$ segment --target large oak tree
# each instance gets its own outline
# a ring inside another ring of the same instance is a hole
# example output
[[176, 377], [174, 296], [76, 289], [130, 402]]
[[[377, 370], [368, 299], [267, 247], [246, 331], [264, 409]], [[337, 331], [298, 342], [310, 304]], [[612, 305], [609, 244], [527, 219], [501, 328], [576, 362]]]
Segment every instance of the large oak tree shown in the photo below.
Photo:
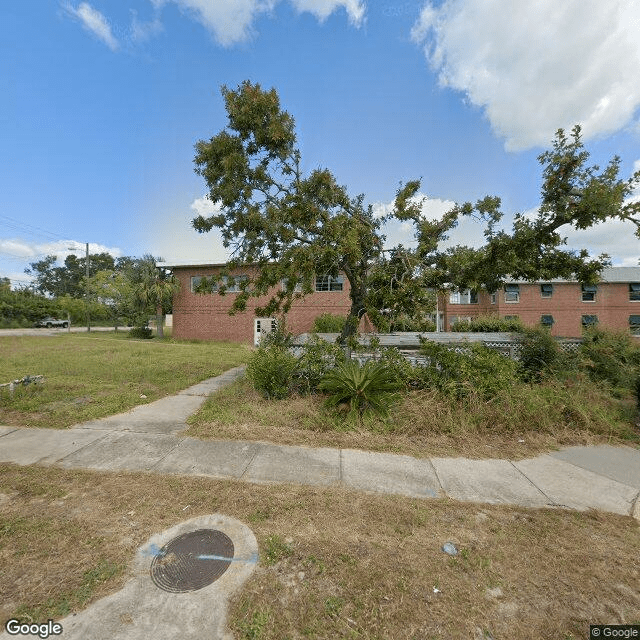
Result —
[[[421, 181], [412, 180], [399, 187], [391, 213], [378, 218], [362, 196], [350, 197], [328, 169], [320, 168], [304, 173], [292, 116], [281, 108], [277, 93], [245, 80], [235, 91], [222, 87], [229, 125], [213, 138], [196, 143], [195, 169], [206, 181], [209, 199], [219, 207], [219, 214], [195, 217], [193, 227], [201, 233], [219, 228], [225, 246], [233, 251], [226, 270], [218, 276], [218, 293], [225, 294], [224, 277], [233, 268], [250, 263], [258, 266], [257, 275], [242, 282], [230, 312], [244, 311], [248, 298], [273, 293], [259, 314], [269, 316], [280, 311], [288, 311], [293, 300], [313, 292], [315, 275], [345, 275], [350, 284], [351, 306], [343, 340], [355, 332], [360, 319], [366, 312], [381, 329], [389, 319], [384, 313], [421, 314], [433, 304], [433, 297], [426, 294], [427, 289], [482, 287], [494, 292], [508, 276], [529, 280], [576, 276], [581, 282], [595, 282], [608, 257], [590, 258], [587, 251], [567, 251], [560, 231], [566, 224], [581, 230], [610, 219], [627, 220], [635, 224], [640, 238], [640, 202], [628, 203], [629, 196], [640, 183], [640, 171], [626, 181], [619, 178], [620, 159], [615, 156], [603, 170], [588, 164], [589, 155], [582, 145], [580, 127], [576, 126], [569, 137], [559, 129], [551, 149], [539, 157], [543, 170], [542, 199], [536, 219], [517, 214], [511, 232], [499, 228], [503, 216], [499, 197], [486, 197], [476, 202], [457, 205], [438, 220], [426, 220], [422, 215], [422, 203], [417, 197]], [[486, 244], [479, 249], [459, 246], [442, 251], [441, 243], [463, 215], [484, 220]], [[416, 248], [399, 247], [384, 251], [382, 228], [391, 218], [414, 223]], [[206, 280], [201, 283], [201, 292], [209, 289]]]

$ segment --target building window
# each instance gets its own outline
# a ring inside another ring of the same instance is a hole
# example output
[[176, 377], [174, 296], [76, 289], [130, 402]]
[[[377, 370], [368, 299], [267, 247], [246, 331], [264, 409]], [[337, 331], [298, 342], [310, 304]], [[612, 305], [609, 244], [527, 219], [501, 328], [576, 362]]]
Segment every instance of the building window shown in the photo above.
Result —
[[514, 321], [519, 319], [519, 316], [517, 315], [505, 315], [504, 318], [506, 320], [510, 320]]
[[553, 293], [553, 284], [548, 283], [544, 283], [540, 285], [541, 293], [541, 297], [545, 298], [549, 298], [552, 297]]
[[317, 292], [336, 291], [343, 291], [343, 286], [344, 280], [342, 276], [320, 276], [316, 278], [315, 285], [315, 289]]
[[520, 293], [518, 284], [507, 284], [504, 288], [504, 297], [506, 303], [515, 303], [519, 302], [519, 297]]
[[236, 275], [238, 276], [223, 277], [223, 282], [226, 287], [225, 293], [237, 293], [242, 291], [241, 286], [242, 283], [248, 281], [248, 276], [244, 275]]
[[640, 315], [629, 315], [629, 322], [631, 334], [640, 336]]
[[554, 320], [552, 315], [551, 315], [546, 314], [541, 316], [541, 324], [546, 327], [552, 327], [554, 323]]
[[490, 294], [490, 303], [492, 304], [496, 304], [497, 299], [497, 295], [495, 292]]
[[203, 278], [208, 280], [214, 277], [198, 276], [192, 276], [190, 279], [190, 288], [192, 293], [206, 293], [208, 292], [213, 293], [218, 290], [218, 286], [217, 282], [213, 281], [209, 281], [206, 290], [200, 291], [196, 291], [197, 287], [202, 283]]
[[[299, 293], [302, 292], [302, 283], [298, 282], [295, 284], [294, 291], [295, 293]], [[287, 287], [288, 281], [287, 279], [282, 279], [281, 282], [281, 286], [283, 291], [286, 291]]]
[[597, 315], [582, 315], [581, 320], [582, 326], [586, 328], [593, 326], [594, 326], [598, 323], [598, 319]]
[[468, 290], [451, 292], [449, 300], [450, 304], [478, 304], [478, 295], [476, 290], [466, 289]]
[[629, 301], [640, 301], [640, 283], [629, 283]]
[[586, 302], [590, 302], [595, 301], [596, 297], [597, 285], [582, 285], [582, 301]]

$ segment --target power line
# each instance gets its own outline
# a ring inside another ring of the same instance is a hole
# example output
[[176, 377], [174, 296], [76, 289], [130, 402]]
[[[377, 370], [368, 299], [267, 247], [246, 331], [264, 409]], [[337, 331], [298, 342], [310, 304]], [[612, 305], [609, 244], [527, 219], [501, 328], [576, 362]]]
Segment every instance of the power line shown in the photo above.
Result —
[[55, 239], [65, 240], [65, 237], [57, 233], [49, 231], [40, 227], [33, 225], [2, 215], [0, 215], [0, 224], [23, 233], [44, 237], [50, 240]]

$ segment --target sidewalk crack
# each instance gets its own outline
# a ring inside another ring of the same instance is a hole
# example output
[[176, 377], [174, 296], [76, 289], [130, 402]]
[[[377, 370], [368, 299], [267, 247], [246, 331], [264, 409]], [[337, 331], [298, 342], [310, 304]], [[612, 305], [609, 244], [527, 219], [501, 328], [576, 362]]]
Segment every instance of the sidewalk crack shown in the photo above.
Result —
[[552, 500], [550, 496], [549, 496], [539, 487], [520, 469], [515, 465], [513, 461], [508, 460], [509, 464], [520, 474], [538, 491], [542, 494], [547, 501], [547, 505], [558, 506], [565, 506], [559, 504]]

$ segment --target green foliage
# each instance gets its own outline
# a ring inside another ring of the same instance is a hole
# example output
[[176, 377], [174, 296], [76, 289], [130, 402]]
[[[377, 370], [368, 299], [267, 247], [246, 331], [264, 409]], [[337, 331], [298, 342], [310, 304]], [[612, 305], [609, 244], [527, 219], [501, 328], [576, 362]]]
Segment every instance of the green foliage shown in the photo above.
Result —
[[14, 328], [33, 325], [33, 323], [48, 315], [57, 316], [60, 310], [55, 300], [39, 295], [28, 289], [21, 289], [12, 291], [7, 287], [1, 287], [0, 292], [0, 322], [6, 326]]
[[417, 389], [424, 388], [425, 384], [424, 379], [424, 368], [420, 365], [413, 365], [396, 347], [383, 347], [376, 350], [376, 360], [384, 366], [405, 390]]
[[293, 346], [294, 338], [292, 333], [287, 330], [283, 319], [277, 323], [276, 329], [268, 333], [261, 339], [260, 346], [263, 347], [276, 347], [282, 349], [288, 349]]
[[508, 319], [493, 315], [480, 315], [468, 321], [466, 320], [458, 321], [451, 326], [451, 331], [456, 332], [515, 332], [520, 333], [524, 331], [524, 326], [519, 319]]
[[326, 374], [319, 384], [319, 389], [330, 394], [326, 406], [335, 407], [342, 404], [348, 406], [348, 419], [361, 420], [365, 413], [387, 417], [389, 409], [398, 398], [397, 392], [401, 385], [395, 378], [392, 372], [386, 368], [383, 364], [370, 361], [361, 366], [358, 361], [350, 360], [341, 364]]
[[293, 376], [297, 363], [296, 357], [287, 350], [277, 346], [261, 347], [250, 356], [246, 370], [246, 374], [256, 390], [269, 399], [281, 399], [287, 397], [291, 391]]
[[475, 392], [485, 399], [490, 399], [502, 390], [509, 388], [517, 381], [517, 365], [514, 361], [479, 343], [468, 345], [456, 345], [461, 351], [456, 351], [453, 345], [447, 346], [421, 339], [421, 353], [429, 358], [429, 364], [422, 369], [425, 384], [457, 398], [464, 398]]
[[295, 387], [301, 393], [316, 393], [321, 380], [328, 372], [346, 361], [346, 356], [340, 345], [323, 340], [317, 336], [311, 336], [303, 348], [295, 369]]
[[[54, 255], [47, 256], [42, 260], [32, 263], [29, 268], [25, 269], [25, 273], [30, 274], [34, 279], [34, 287], [39, 293], [57, 297], [68, 295], [75, 298], [82, 298], [86, 292], [85, 280], [86, 276], [86, 256], [79, 258], [71, 253], [64, 261], [64, 266], [55, 266], [58, 258]], [[114, 269], [114, 259], [109, 253], [89, 254], [89, 278], [93, 277], [100, 271]]]
[[144, 326], [140, 327], [135, 327], [129, 330], [128, 334], [130, 338], [143, 339], [151, 339], [153, 336], [153, 332], [151, 328]]
[[540, 380], [543, 375], [554, 372], [566, 362], [556, 340], [552, 336], [548, 329], [540, 327], [524, 329], [519, 339], [520, 348], [519, 359], [522, 375], [525, 381]]
[[340, 315], [328, 313], [325, 313], [315, 318], [314, 323], [312, 328], [312, 332], [317, 333], [341, 333], [345, 327], [346, 317]]
[[[245, 310], [249, 297], [271, 296], [256, 313], [269, 317], [279, 310], [288, 311], [293, 301], [314, 291], [314, 276], [345, 274], [349, 282], [351, 306], [340, 340], [344, 343], [357, 331], [358, 322], [366, 312], [378, 330], [426, 330], [421, 323], [435, 307], [433, 291], [452, 286], [460, 289], [484, 287], [492, 292], [501, 286], [507, 276], [528, 280], [577, 277], [582, 282], [593, 282], [608, 261], [607, 255], [591, 260], [586, 249], [579, 252], [564, 249], [560, 228], [586, 229], [607, 219], [627, 220], [640, 228], [640, 204], [628, 198], [640, 183], [640, 171], [626, 181], [618, 179], [620, 160], [614, 157], [603, 171], [588, 165], [589, 153], [583, 149], [580, 126], [574, 127], [570, 138], [558, 130], [551, 150], [538, 157], [543, 169], [542, 200], [536, 220], [517, 213], [511, 232], [498, 228], [503, 216], [499, 197], [489, 196], [455, 206], [438, 220], [425, 220], [419, 180], [411, 180], [398, 188], [392, 211], [382, 217], [374, 216], [372, 205], [364, 206], [364, 195], [350, 197], [328, 169], [320, 168], [305, 175], [292, 116], [281, 109], [278, 94], [245, 80], [236, 90], [222, 89], [228, 118], [228, 128], [196, 144], [195, 169], [206, 181], [210, 201], [220, 205], [220, 211], [209, 217], [198, 216], [191, 222], [199, 233], [218, 228], [226, 247], [232, 248], [235, 258], [226, 266], [230, 269], [249, 262], [259, 266], [258, 275], [249, 279], [234, 299], [230, 314]], [[466, 215], [484, 221], [486, 244], [478, 249], [458, 246], [444, 250], [439, 247], [451, 229]], [[382, 225], [393, 219], [414, 224], [416, 248], [395, 247], [383, 252]], [[278, 285], [284, 279], [288, 284], [284, 289]]]
[[634, 390], [640, 371], [640, 348], [628, 334], [612, 332], [597, 328], [585, 331], [580, 351], [583, 361], [583, 366], [593, 381], [606, 383], [617, 389]]

